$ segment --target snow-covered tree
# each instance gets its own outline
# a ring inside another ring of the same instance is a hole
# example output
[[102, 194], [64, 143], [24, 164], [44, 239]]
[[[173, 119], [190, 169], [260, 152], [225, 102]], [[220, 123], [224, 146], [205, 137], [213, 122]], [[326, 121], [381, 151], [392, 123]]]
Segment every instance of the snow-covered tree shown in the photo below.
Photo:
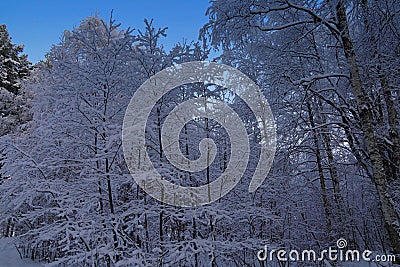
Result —
[[[202, 42], [182, 42], [168, 51], [160, 44], [168, 29], [156, 27], [153, 20], [145, 20], [143, 31], [123, 30], [111, 18], [108, 22], [96, 16], [85, 18], [77, 28], [64, 32], [62, 41], [52, 47], [45, 62], [39, 63], [31, 78], [21, 86], [16, 97], [23, 91], [35, 93], [32, 101], [33, 119], [22, 133], [3, 136], [0, 156], [7, 179], [0, 184], [0, 218], [3, 234], [18, 237], [20, 253], [33, 259], [49, 262], [50, 266], [285, 266], [286, 262], [275, 260], [267, 263], [257, 259], [257, 253], [265, 244], [271, 249], [309, 249], [322, 250], [335, 245], [337, 239], [346, 238], [349, 248], [365, 249], [392, 254], [398, 252], [399, 170], [399, 72], [398, 13], [400, 6], [396, 1], [289, 1], [285, 0], [263, 1], [216, 0], [211, 2], [208, 12], [210, 20], [201, 31]], [[167, 149], [162, 142], [162, 130], [169, 114], [183, 102], [200, 97], [206, 99], [199, 109], [206, 109], [209, 101], [222, 101], [236, 112], [245, 127], [251, 151], [245, 173], [239, 183], [226, 196], [211, 204], [195, 208], [185, 208], [166, 205], [149, 196], [132, 178], [128, 171], [121, 149], [121, 131], [124, 114], [129, 101], [141, 84], [159, 71], [183, 62], [206, 60], [212, 47], [222, 49], [222, 54], [216, 59], [239, 69], [257, 83], [270, 104], [276, 120], [278, 142], [273, 168], [264, 183], [256, 192], [248, 193], [250, 179], [260, 159], [260, 132], [257, 128], [258, 122], [243, 99], [226, 88], [206, 83], [186, 84], [173, 89], [155, 103], [146, 122], [145, 143], [135, 156], [140, 159], [147, 152], [154, 167], [163, 179], [185, 186], [199, 186], [214, 180], [226, 169], [232, 155], [229, 134], [216, 120], [196, 117], [185, 124], [179, 132], [179, 147], [182, 154], [190, 160], [199, 158], [201, 140], [211, 138], [217, 147], [215, 160], [201, 172], [188, 172], [172, 166], [166, 155]], [[318, 262], [306, 262], [297, 266], [319, 266]], [[6, 100], [2, 102], [8, 111], [14, 102]], [[6, 99], [14, 94], [4, 89]]]
[[[31, 63], [27, 60], [27, 54], [21, 54], [23, 51], [23, 46], [13, 44], [10, 37], [5, 24], [1, 24], [0, 27], [0, 138], [5, 135], [17, 129], [18, 127], [31, 119], [31, 115], [30, 111], [29, 102], [32, 96], [30, 92], [20, 88], [25, 78], [30, 74], [30, 67]], [[1, 183], [4, 175], [2, 170], [3, 162], [5, 159], [5, 155], [0, 156], [0, 183]]]
[[21, 54], [23, 51], [23, 46], [13, 44], [10, 37], [5, 24], [1, 24], [0, 27], [0, 136], [2, 136], [13, 130], [15, 126], [29, 120], [29, 109], [27, 101], [30, 97], [25, 91], [20, 91], [22, 80], [28, 76], [30, 72], [30, 67], [31, 63], [27, 60], [27, 54]]
[[20, 87], [21, 80], [25, 77], [29, 75], [30, 69], [30, 63], [27, 59], [27, 54], [21, 54], [23, 51], [23, 45], [16, 45], [11, 42], [11, 37], [10, 37], [5, 24], [1, 24], [0, 27], [0, 87], [5, 89], [14, 94], [18, 94], [18, 91]]
[[[277, 122], [280, 142], [274, 170], [281, 175], [289, 176], [293, 184], [304, 189], [302, 197], [293, 199], [293, 211], [286, 216], [302, 219], [305, 224], [312, 228], [312, 240], [306, 240], [305, 245], [312, 243], [320, 247], [322, 242], [328, 244], [340, 236], [345, 236], [356, 246], [368, 246], [375, 242], [365, 237], [376, 231], [376, 217], [381, 218], [379, 225], [385, 225], [386, 233], [379, 233], [387, 237], [374, 248], [382, 251], [389, 245], [396, 253], [400, 253], [400, 241], [398, 203], [398, 175], [398, 155], [399, 103], [395, 84], [398, 79], [398, 44], [399, 6], [396, 1], [250, 1], [221, 1], [213, 1], [208, 11], [211, 20], [203, 29], [203, 36], [209, 37], [212, 45], [223, 48], [222, 60], [240, 69], [255, 79], [276, 106]], [[349, 202], [349, 183], [376, 197], [367, 201], [364, 194], [356, 194]], [[325, 220], [313, 221], [316, 212]], [[369, 206], [371, 210], [359, 209], [360, 206]], [[311, 208], [312, 214], [307, 213], [307, 207]], [[354, 225], [349, 233], [348, 224]], [[324, 233], [319, 232], [322, 226]]]

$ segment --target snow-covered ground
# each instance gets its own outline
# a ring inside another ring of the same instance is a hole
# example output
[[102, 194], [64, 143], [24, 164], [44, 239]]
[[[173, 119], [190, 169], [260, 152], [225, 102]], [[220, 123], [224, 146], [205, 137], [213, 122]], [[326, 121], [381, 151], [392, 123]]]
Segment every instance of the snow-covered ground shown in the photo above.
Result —
[[28, 259], [21, 259], [17, 250], [14, 245], [14, 240], [11, 238], [0, 238], [0, 267], [42, 267], [43, 265], [39, 263], [37, 263]]

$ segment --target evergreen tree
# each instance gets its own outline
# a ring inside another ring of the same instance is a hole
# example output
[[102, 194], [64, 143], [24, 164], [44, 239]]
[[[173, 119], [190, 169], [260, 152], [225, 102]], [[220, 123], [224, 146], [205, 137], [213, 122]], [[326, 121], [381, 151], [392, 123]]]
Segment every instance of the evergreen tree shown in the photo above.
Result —
[[25, 91], [21, 89], [21, 81], [30, 74], [31, 64], [27, 59], [27, 54], [22, 54], [23, 50], [23, 45], [16, 45], [11, 42], [11, 39], [5, 25], [3, 23], [0, 27], [0, 136], [5, 135], [15, 128], [15, 126], [27, 121], [30, 119], [29, 108], [27, 104], [27, 95]]
[[0, 27], [0, 87], [5, 89], [13, 94], [17, 95], [20, 88], [20, 82], [23, 78], [28, 76], [29, 74], [31, 64], [28, 60], [26, 54], [21, 54], [23, 51], [23, 45], [16, 45], [11, 42], [11, 37], [10, 37], [5, 24], [1, 24]]
[[[27, 59], [27, 54], [21, 54], [23, 51], [23, 46], [11, 43], [11, 39], [5, 25], [3, 23], [0, 27], [0, 138], [14, 130], [16, 127], [31, 119], [30, 109], [27, 101], [29, 97], [26, 91], [21, 88], [21, 81], [30, 74], [31, 64]], [[4, 148], [0, 147], [0, 183], [2, 183], [4, 175], [2, 170], [6, 156], [3, 152]]]

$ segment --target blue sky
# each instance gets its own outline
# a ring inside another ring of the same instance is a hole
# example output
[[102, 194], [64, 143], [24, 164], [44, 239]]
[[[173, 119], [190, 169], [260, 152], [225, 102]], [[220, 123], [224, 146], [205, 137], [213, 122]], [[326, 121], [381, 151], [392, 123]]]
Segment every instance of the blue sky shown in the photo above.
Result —
[[14, 43], [24, 45], [30, 61], [35, 62], [44, 58], [44, 54], [49, 51], [52, 44], [58, 44], [64, 30], [70, 30], [78, 26], [81, 20], [86, 17], [98, 13], [101, 18], [109, 18], [112, 9], [113, 15], [117, 22], [122, 23], [121, 28], [131, 27], [137, 29], [144, 29], [143, 18], [154, 19], [155, 27], [168, 27], [167, 36], [162, 42], [167, 50], [171, 48], [173, 44], [184, 39], [190, 40], [197, 39], [199, 30], [209, 19], [204, 15], [209, 4], [208, 0], [118, 0], [71, 0], [67, 1], [31, 0], [8, 1], [2, 0], [0, 7], [0, 24], [6, 24]]

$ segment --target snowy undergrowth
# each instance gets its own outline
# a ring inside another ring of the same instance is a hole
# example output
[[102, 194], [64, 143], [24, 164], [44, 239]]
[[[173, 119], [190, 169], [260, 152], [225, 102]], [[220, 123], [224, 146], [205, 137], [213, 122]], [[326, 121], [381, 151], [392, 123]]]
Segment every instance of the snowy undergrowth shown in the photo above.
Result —
[[14, 244], [15, 244], [15, 240], [12, 238], [0, 238], [0, 267], [39, 267], [43, 266], [42, 264], [34, 262], [28, 259], [21, 259], [21, 258]]

